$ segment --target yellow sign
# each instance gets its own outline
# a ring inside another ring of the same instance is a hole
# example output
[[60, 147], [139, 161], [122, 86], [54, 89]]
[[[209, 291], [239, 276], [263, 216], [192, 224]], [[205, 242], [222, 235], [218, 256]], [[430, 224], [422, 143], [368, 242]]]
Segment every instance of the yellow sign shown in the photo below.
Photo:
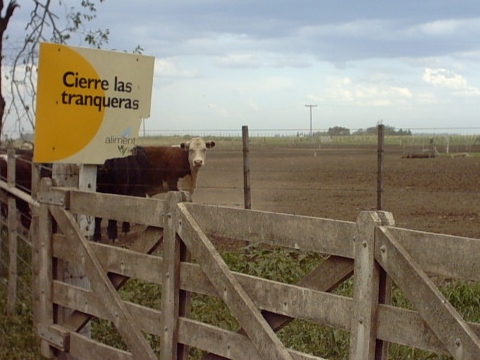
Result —
[[142, 119], [150, 117], [151, 94], [153, 79], [154, 58], [149, 56], [71, 47], [56, 44], [40, 43], [40, 52], [37, 91], [34, 162], [53, 162], [95, 164], [100, 164], [109, 158], [127, 156], [135, 145]]

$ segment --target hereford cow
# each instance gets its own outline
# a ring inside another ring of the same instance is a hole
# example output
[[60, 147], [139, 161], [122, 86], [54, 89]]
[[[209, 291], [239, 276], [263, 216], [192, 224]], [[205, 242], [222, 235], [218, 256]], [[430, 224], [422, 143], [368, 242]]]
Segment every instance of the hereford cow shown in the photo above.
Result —
[[[197, 137], [177, 147], [156, 146], [142, 147], [138, 146], [133, 149], [131, 156], [121, 158], [108, 159], [97, 171], [97, 192], [141, 197], [150, 196], [169, 191], [179, 191], [179, 181], [183, 182], [180, 189], [192, 194], [195, 190], [199, 172], [205, 162], [207, 149], [215, 147], [215, 141], [206, 141]], [[107, 230], [108, 238], [116, 241], [118, 237], [116, 220], [109, 220]], [[98, 242], [101, 238], [101, 218], [96, 218], [94, 240]], [[123, 223], [122, 230], [126, 234], [129, 230], [129, 223]]]

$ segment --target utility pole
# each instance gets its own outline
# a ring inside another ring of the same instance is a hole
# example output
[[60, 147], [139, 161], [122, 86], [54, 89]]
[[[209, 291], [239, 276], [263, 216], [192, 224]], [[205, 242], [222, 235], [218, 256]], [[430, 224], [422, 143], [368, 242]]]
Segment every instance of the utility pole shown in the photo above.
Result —
[[310, 105], [312, 104], [308, 105], [306, 103], [305, 107], [309, 107], [310, 109], [310, 137], [313, 137], [312, 124], [312, 109], [313, 107], [317, 107], [317, 105]]

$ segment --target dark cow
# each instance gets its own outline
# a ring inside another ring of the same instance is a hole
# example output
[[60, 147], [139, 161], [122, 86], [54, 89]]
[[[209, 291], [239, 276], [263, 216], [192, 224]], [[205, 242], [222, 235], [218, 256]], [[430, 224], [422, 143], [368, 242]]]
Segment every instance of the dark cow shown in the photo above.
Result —
[[[192, 194], [195, 190], [199, 171], [204, 164], [207, 150], [216, 146], [214, 141], [205, 141], [201, 138], [193, 138], [189, 141], [182, 144], [178, 147], [156, 146], [142, 147], [138, 146], [133, 149], [132, 155], [122, 158], [108, 159], [97, 171], [97, 192], [141, 197], [150, 196], [169, 191], [185, 190]], [[109, 220], [107, 230], [108, 238], [115, 241], [118, 239], [117, 224], [115, 220]], [[101, 238], [101, 218], [96, 218], [94, 240], [98, 242]], [[129, 223], [123, 223], [122, 230], [126, 234], [129, 230]], [[179, 186], [180, 180], [182, 184]]]

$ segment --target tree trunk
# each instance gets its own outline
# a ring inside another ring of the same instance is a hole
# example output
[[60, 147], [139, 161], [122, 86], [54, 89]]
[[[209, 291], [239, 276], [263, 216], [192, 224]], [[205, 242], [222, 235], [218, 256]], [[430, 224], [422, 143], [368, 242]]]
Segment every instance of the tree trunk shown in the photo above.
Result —
[[[8, 23], [15, 9], [20, 6], [14, 0], [10, 0], [5, 13], [3, 17], [0, 16], [0, 62], [3, 60], [3, 42], [5, 30], [7, 29]], [[5, 110], [6, 104], [2, 89], [3, 89], [2, 83], [3, 75], [1, 70], [2, 68], [0, 63], [0, 145], [2, 140], [4, 120]], [[3, 0], [0, 0], [0, 12], [3, 11], [4, 4]]]

